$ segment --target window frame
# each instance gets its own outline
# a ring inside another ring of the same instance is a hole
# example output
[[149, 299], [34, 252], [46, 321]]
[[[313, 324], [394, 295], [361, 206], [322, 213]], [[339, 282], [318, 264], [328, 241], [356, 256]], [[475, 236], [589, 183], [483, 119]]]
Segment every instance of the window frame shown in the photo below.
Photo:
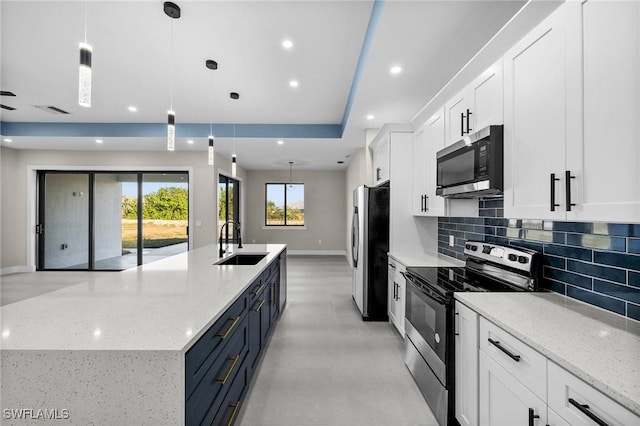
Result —
[[[287, 192], [286, 185], [302, 185], [303, 189], [303, 197], [305, 193], [304, 182], [289, 182], [285, 183], [279, 182], [265, 182], [264, 201], [264, 226], [268, 228], [276, 228], [280, 227], [295, 228], [306, 228], [306, 220], [305, 218], [302, 224], [287, 224], [287, 211], [288, 207]], [[268, 189], [269, 185], [280, 186], [284, 187], [284, 224], [269, 224], [267, 215]]]

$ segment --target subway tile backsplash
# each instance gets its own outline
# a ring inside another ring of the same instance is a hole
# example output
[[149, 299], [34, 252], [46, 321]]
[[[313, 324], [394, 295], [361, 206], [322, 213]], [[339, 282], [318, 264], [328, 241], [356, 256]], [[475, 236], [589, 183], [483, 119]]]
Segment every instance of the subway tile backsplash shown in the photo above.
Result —
[[[464, 261], [464, 242], [472, 240], [529, 248], [543, 253], [543, 276], [541, 282], [542, 287], [628, 317], [640, 321], [640, 224], [615, 224], [596, 222], [574, 222], [504, 218], [503, 200], [498, 198], [479, 200], [479, 218], [457, 217], [439, 217], [438, 222], [438, 252]], [[455, 236], [455, 246], [449, 247], [449, 235]]]

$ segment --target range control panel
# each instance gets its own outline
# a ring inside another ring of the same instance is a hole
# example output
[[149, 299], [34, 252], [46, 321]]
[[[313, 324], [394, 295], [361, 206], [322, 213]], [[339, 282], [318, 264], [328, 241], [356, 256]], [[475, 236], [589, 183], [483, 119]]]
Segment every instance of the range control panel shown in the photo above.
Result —
[[466, 241], [465, 246], [464, 253], [469, 256], [480, 259], [483, 259], [494, 263], [511, 267], [530, 273], [535, 266], [534, 257], [539, 254], [534, 251], [507, 246], [503, 246], [495, 244], [475, 241]]

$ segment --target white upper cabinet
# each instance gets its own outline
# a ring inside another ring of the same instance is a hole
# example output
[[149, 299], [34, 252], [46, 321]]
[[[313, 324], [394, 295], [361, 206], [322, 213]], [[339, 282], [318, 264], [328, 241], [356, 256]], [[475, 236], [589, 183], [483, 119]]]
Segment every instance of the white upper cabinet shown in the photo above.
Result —
[[373, 182], [374, 186], [377, 186], [388, 181], [390, 177], [390, 153], [389, 136], [387, 133], [373, 149]]
[[605, 1], [589, 0], [581, 4], [581, 23], [582, 43], [569, 47], [568, 53], [582, 49], [583, 77], [583, 136], [567, 140], [567, 169], [574, 178], [570, 179], [570, 202], [576, 206], [567, 206], [567, 220], [598, 220], [636, 222], [640, 221], [640, 1]]
[[502, 59], [495, 63], [449, 101], [445, 104], [446, 120], [446, 146], [453, 144], [465, 136], [489, 125], [498, 125], [503, 123], [503, 98]]
[[444, 199], [436, 195], [436, 156], [438, 151], [444, 148], [445, 135], [444, 108], [437, 113], [428, 120], [416, 133], [413, 142], [412, 160], [413, 164], [412, 208], [413, 216], [444, 216]]
[[551, 219], [565, 218], [564, 210], [560, 205], [564, 192], [560, 179], [565, 169], [566, 117], [565, 58], [566, 26], [566, 7], [562, 6], [509, 50], [504, 57], [504, 217]]
[[590, 0], [583, 2], [566, 2], [504, 55], [505, 217], [569, 220], [640, 222], [640, 6], [639, 2]]

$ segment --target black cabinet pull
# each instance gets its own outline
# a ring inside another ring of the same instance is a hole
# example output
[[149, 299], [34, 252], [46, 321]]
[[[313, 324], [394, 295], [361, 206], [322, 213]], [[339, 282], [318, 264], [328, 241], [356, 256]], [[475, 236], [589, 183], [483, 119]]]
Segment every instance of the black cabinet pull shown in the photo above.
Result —
[[570, 171], [569, 170], [565, 171], [565, 182], [566, 192], [565, 190], [566, 198], [566, 208], [567, 212], [572, 210], [572, 206], [576, 206], [576, 204], [571, 202], [571, 179], [575, 179], [575, 176], [572, 176]]
[[574, 406], [582, 413], [588, 417], [594, 422], [600, 426], [610, 426], [606, 422], [599, 418], [599, 417], [589, 410], [589, 405], [585, 404], [581, 404], [572, 398], [568, 398], [568, 402]]
[[427, 210], [427, 196], [425, 195], [423, 195], [423, 210], [421, 211], [426, 212]]
[[534, 420], [540, 418], [540, 416], [535, 414], [534, 415], [534, 410], [531, 408], [529, 408], [529, 420], [528, 425], [530, 426], [534, 426]]
[[520, 361], [520, 355], [515, 355], [501, 345], [499, 341], [496, 341], [488, 337], [488, 341], [515, 361], [518, 362]]
[[470, 115], [473, 115], [467, 107], [466, 113], [467, 111], [467, 129], [466, 133], [469, 134], [471, 130], [473, 130], [474, 129], [470, 128]]
[[429, 212], [427, 211], [429, 210], [428, 205], [429, 198], [426, 194], [425, 197], [425, 212]]
[[[457, 336], [461, 334], [459, 332], [455, 332], [455, 320], [454, 322], [454, 335]], [[459, 313], [457, 312], [456, 311], [454, 315], [458, 317], [459, 317]]]
[[379, 168], [376, 168], [376, 180], [380, 180], [380, 176], [381, 168], [377, 167]]
[[464, 136], [464, 113], [461, 113], [461, 136]]
[[550, 209], [551, 211], [555, 211], [555, 207], [557, 207], [560, 205], [555, 203], [555, 182], [559, 180], [560, 179], [555, 177], [555, 173], [551, 173], [550, 176]]

